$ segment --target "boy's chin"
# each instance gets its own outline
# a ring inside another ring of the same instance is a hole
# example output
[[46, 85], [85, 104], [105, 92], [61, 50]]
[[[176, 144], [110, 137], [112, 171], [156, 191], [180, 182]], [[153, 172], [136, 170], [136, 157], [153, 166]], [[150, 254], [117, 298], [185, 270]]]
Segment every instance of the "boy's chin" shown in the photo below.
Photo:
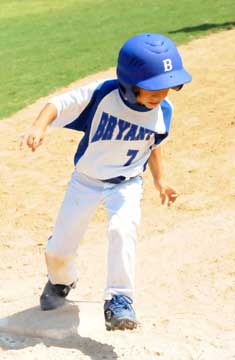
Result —
[[160, 103], [156, 103], [152, 104], [145, 104], [146, 107], [150, 109], [152, 109], [156, 108], [159, 104]]

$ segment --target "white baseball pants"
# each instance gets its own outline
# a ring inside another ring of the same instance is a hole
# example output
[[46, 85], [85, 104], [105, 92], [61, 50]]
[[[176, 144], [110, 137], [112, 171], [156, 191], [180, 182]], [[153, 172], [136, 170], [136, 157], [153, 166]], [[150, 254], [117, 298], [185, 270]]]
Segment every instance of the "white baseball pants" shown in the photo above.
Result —
[[58, 216], [52, 236], [49, 238], [46, 250], [46, 260], [49, 279], [54, 284], [60, 284], [69, 285], [77, 280], [77, 275], [75, 259], [80, 240], [81, 240], [91, 218], [95, 212], [100, 202], [102, 202], [108, 214], [108, 238], [109, 242], [108, 255], [107, 284], [104, 295], [105, 299], [110, 299], [113, 294], [122, 294], [133, 298], [135, 275], [135, 251], [137, 232], [137, 226], [140, 220], [140, 201], [142, 197], [142, 178], [139, 176], [123, 182], [117, 185], [90, 178], [84, 175], [79, 173], [75, 170], [73, 173], [62, 204]]

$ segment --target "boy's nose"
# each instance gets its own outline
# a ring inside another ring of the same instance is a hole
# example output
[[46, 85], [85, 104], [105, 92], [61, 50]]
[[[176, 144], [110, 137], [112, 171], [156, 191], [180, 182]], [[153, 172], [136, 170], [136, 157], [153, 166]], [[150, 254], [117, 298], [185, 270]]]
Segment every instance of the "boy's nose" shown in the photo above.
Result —
[[163, 100], [167, 95], [169, 90], [168, 89], [164, 89], [164, 90], [157, 91], [152, 93], [151, 96], [152, 94], [152, 99], [154, 99], [159, 100], [157, 99]]

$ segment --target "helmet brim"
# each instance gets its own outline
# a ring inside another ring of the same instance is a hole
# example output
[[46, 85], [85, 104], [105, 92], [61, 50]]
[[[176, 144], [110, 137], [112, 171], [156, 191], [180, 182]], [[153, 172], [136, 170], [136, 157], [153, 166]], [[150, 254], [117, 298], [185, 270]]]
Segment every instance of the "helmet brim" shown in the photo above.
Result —
[[168, 88], [170, 88], [187, 83], [191, 82], [192, 81], [192, 77], [185, 69], [182, 69], [178, 70], [172, 71], [141, 81], [136, 84], [135, 85], [146, 90], [160, 90]]

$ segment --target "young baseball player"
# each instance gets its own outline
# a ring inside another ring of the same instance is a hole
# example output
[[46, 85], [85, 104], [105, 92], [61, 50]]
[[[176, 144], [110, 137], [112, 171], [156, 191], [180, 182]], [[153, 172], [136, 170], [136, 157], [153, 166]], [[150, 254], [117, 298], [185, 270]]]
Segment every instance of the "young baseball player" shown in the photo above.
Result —
[[63, 127], [84, 132], [83, 137], [78, 145], [74, 160], [75, 167], [52, 234], [48, 241], [45, 253], [48, 275], [48, 281], [40, 298], [41, 310], [54, 309], [64, 304], [65, 298], [76, 283], [77, 279], [75, 257], [80, 242], [91, 218], [101, 201], [108, 214], [108, 236], [109, 240], [107, 282], [105, 292], [104, 313], [106, 330], [125, 329], [133, 329], [138, 325], [133, 307], [136, 230], [140, 220], [140, 202], [142, 195], [142, 180], [141, 175], [148, 164], [152, 175], [155, 186], [160, 193], [161, 201], [170, 205], [176, 200], [179, 193], [165, 182], [162, 168], [160, 143], [168, 136], [172, 114], [172, 106], [166, 98], [170, 89], [180, 90], [184, 84], [192, 81], [189, 73], [184, 69], [180, 55], [174, 43], [164, 35], [147, 33], [133, 36], [121, 48], [118, 59], [116, 79], [96, 82], [55, 97], [46, 105], [32, 125], [22, 137], [21, 146], [25, 143], [33, 152], [41, 145], [48, 125], [55, 127]]

